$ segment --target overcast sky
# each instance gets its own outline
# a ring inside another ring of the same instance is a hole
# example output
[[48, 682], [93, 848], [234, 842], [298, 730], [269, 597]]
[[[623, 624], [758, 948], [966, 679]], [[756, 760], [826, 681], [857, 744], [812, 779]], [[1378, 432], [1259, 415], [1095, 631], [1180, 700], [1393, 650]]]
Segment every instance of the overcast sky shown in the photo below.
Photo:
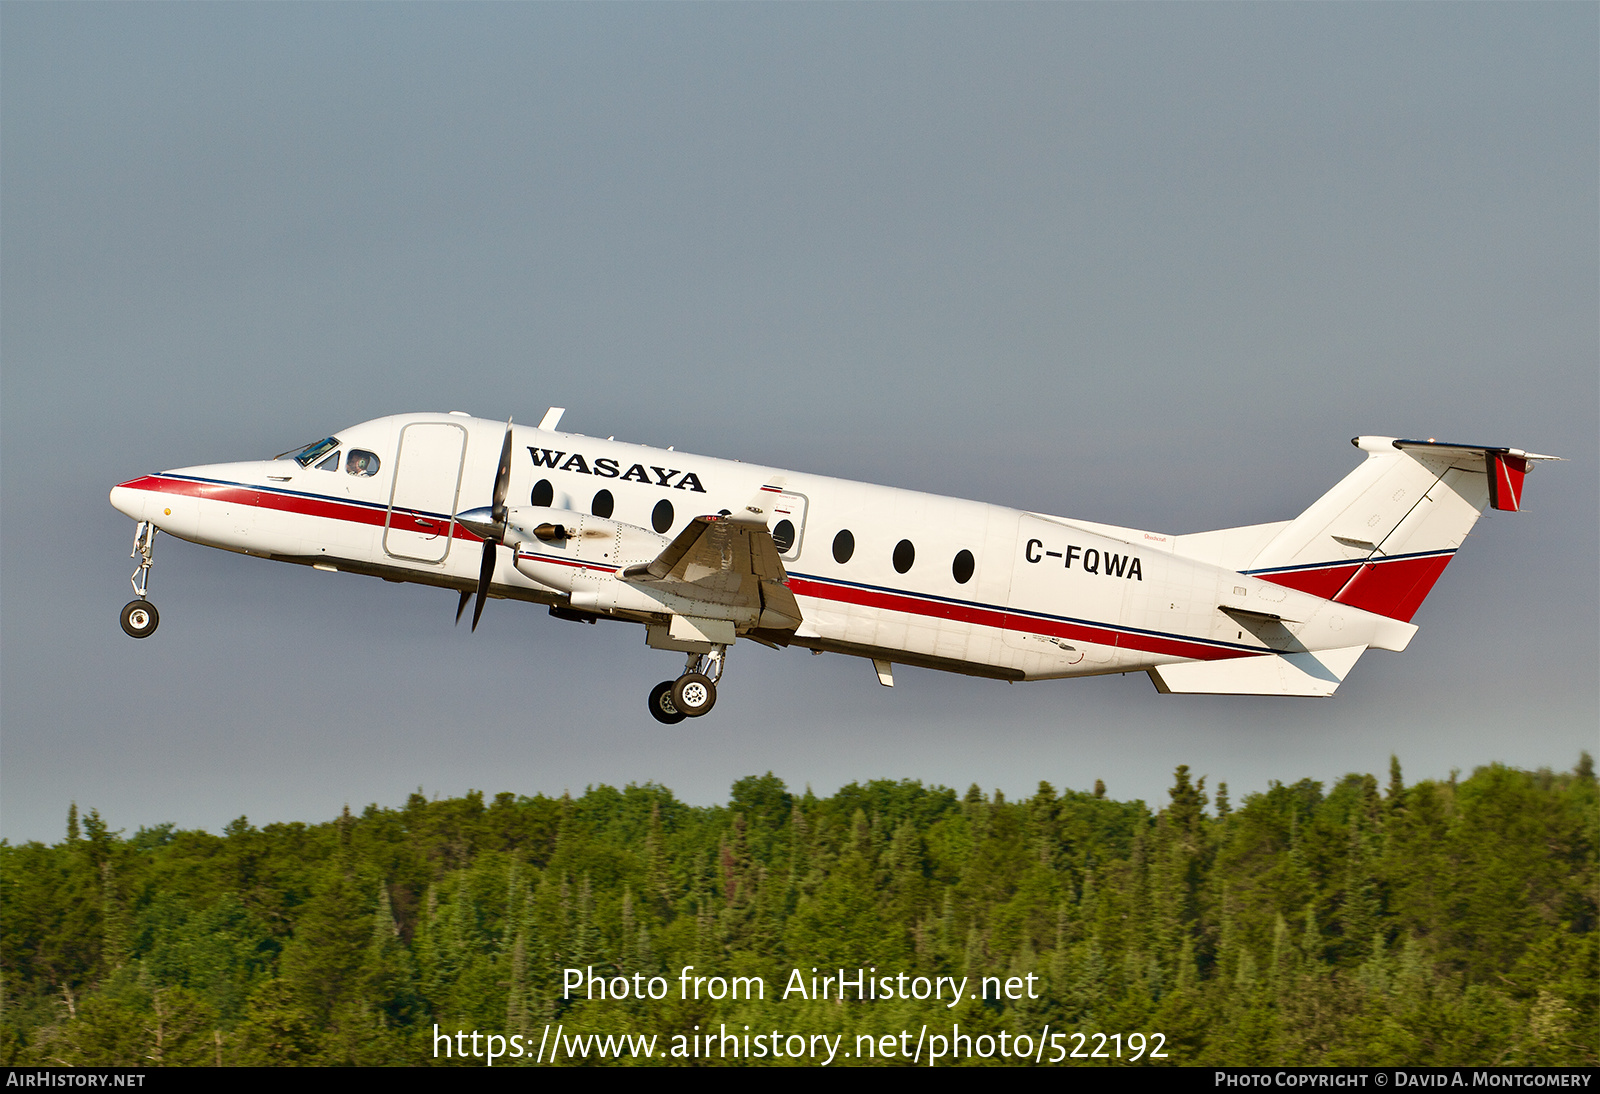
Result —
[[[1396, 751], [1410, 780], [1493, 762], [1567, 769], [1597, 744], [1600, 250], [1596, 5], [5, 5], [0, 15], [0, 837], [60, 840], [70, 801], [123, 829], [322, 819], [410, 794], [547, 793], [655, 780], [698, 805], [725, 800], [732, 780], [770, 769], [798, 789], [887, 776], [1029, 794], [1039, 781], [1161, 803], [1179, 762], [1243, 795], [1283, 780], [1383, 771]], [[454, 594], [248, 559], [161, 537], [151, 587], [162, 629], [137, 643], [120, 632], [133, 526], [106, 502], [112, 484], [157, 469], [266, 456], [384, 413], [452, 409], [534, 423], [554, 403], [572, 430], [1174, 533], [1291, 518], [1356, 465], [1358, 432], [1510, 445], [1568, 457], [1529, 478], [1526, 512], [1486, 517], [1415, 619], [1422, 629], [1405, 654], [1369, 653], [1332, 700], [1159, 696], [1145, 675], [1014, 685], [901, 668], [885, 690], [864, 660], [736, 646], [713, 715], [663, 728], [646, 715], [645, 691], [681, 667], [631, 626], [563, 624], [536, 607], [493, 601], [477, 634], [453, 626]]]

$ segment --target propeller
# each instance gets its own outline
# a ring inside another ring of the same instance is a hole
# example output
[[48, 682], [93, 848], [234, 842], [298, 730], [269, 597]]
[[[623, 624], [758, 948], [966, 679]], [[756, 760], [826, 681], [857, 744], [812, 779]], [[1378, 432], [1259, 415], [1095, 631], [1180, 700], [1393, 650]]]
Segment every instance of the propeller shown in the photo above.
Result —
[[[491, 506], [477, 508], [457, 515], [456, 521], [483, 539], [483, 553], [478, 582], [472, 625], [474, 632], [481, 617], [496, 566], [497, 548], [506, 535], [507, 499], [509, 488], [513, 436], [511, 420], [508, 419], [493, 490]], [[459, 623], [468, 602], [475, 595], [470, 591], [462, 591], [455, 619]]]

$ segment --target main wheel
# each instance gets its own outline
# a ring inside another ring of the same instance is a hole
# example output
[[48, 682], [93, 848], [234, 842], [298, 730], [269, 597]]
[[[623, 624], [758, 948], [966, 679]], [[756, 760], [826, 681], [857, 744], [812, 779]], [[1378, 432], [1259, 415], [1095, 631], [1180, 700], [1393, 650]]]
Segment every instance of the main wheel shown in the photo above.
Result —
[[648, 708], [652, 716], [658, 721], [668, 725], [680, 723], [687, 716], [678, 710], [673, 702], [672, 693], [674, 681], [663, 681], [651, 690], [648, 701]]
[[673, 683], [671, 693], [671, 700], [676, 709], [684, 715], [690, 717], [699, 717], [710, 711], [716, 700], [716, 685], [706, 676], [696, 673], [687, 673]]
[[129, 602], [122, 610], [120, 620], [122, 628], [130, 637], [142, 639], [154, 633], [159, 623], [159, 615], [154, 605], [147, 601], [141, 599]]

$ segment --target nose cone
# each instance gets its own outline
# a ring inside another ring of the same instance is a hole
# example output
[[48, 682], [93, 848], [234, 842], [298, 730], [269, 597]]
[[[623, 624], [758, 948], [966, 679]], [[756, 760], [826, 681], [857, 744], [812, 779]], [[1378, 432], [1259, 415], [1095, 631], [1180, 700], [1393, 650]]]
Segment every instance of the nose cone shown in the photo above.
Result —
[[110, 493], [110, 502], [118, 511], [131, 518], [140, 521], [148, 519], [145, 514], [146, 505], [150, 496], [150, 476], [142, 476], [114, 486]]

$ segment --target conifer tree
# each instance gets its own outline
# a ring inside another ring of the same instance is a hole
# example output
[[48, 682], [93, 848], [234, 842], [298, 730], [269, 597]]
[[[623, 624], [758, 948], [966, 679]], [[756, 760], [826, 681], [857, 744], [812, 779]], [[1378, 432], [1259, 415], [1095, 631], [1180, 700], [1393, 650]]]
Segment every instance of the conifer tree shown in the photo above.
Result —
[[[1230, 800], [1221, 783], [1209, 818], [1204, 783], [1178, 767], [1162, 812], [1043, 784], [1026, 800], [874, 780], [825, 798], [789, 795], [771, 774], [736, 783], [737, 808], [682, 806], [658, 788], [593, 788], [580, 798], [468, 797], [341, 813], [318, 825], [229, 823], [221, 836], [155, 827], [126, 840], [92, 810], [54, 846], [0, 844], [0, 964], [6, 971], [0, 1063], [383, 1063], [425, 1060], [430, 1027], [530, 1031], [547, 1019], [588, 1031], [612, 1029], [621, 1012], [709, 1026], [794, 1017], [770, 1000], [700, 1001], [690, 1010], [559, 997], [562, 967], [650, 974], [691, 964], [710, 975], [757, 971], [816, 965], [973, 977], [1040, 974], [1044, 998], [969, 1000], [958, 1013], [964, 1030], [1050, 1022], [1053, 1028], [1163, 1029], [1182, 1063], [1597, 1064], [1600, 1017], [1600, 812], [1590, 759], [1566, 773], [1482, 767], [1468, 777], [1403, 784], [1395, 760], [1387, 798], [1374, 776], [1349, 775], [1326, 794], [1310, 779]], [[801, 1022], [834, 1031], [888, 1032], [926, 1014], [920, 1007], [828, 1002]]]

